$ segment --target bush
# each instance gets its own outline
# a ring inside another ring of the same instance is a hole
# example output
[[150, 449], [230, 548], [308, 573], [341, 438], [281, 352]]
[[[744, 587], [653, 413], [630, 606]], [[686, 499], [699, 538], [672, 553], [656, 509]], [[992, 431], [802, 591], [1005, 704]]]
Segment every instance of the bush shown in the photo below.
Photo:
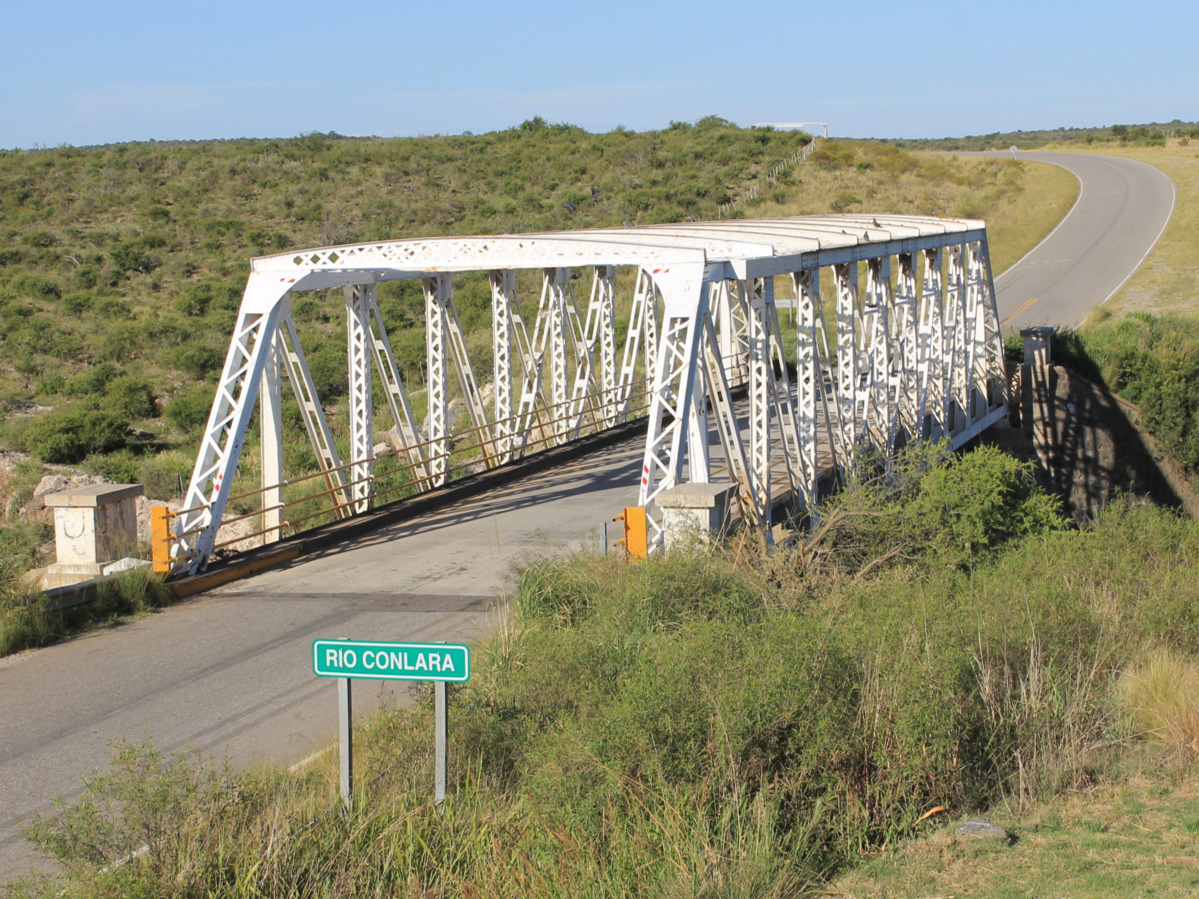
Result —
[[180, 293], [174, 304], [175, 312], [190, 317], [200, 317], [206, 313], [213, 300], [213, 288], [211, 284], [205, 283], [187, 285]]
[[128, 421], [155, 417], [157, 411], [153, 388], [146, 380], [126, 375], [115, 378], [107, 384], [101, 407], [117, 418]]
[[115, 244], [110, 249], [109, 257], [116, 271], [122, 274], [137, 273], [148, 274], [161, 265], [161, 260], [149, 252], [148, 243], [145, 237]]
[[171, 366], [197, 380], [204, 379], [212, 374], [221, 370], [224, 360], [224, 356], [222, 352], [210, 346], [193, 343], [186, 343], [172, 350], [169, 356]]
[[141, 460], [139, 464], [137, 480], [144, 485], [146, 496], [158, 500], [168, 500], [182, 495], [189, 481], [195, 460], [194, 452], [190, 454], [182, 450], [169, 450]]
[[201, 384], [185, 392], [177, 395], [169, 400], [165, 409], [165, 419], [170, 426], [185, 433], [189, 433], [205, 425], [212, 405], [214, 390]]
[[46, 412], [28, 425], [23, 436], [26, 450], [44, 462], [72, 464], [80, 462], [89, 455], [112, 452], [126, 446], [128, 427], [126, 422], [109, 412], [85, 409], [65, 409]]
[[104, 455], [90, 455], [82, 462], [85, 469], [92, 473], [110, 480], [116, 483], [139, 483], [139, 471], [137, 458], [130, 449], [126, 448]]
[[104, 394], [110, 382], [119, 377], [123, 373], [116, 365], [110, 362], [102, 362], [92, 368], [73, 377], [66, 381], [63, 392], [68, 396], [78, 398], [98, 398]]
[[1112, 390], [1141, 407], [1143, 422], [1160, 446], [1191, 471], [1199, 471], [1199, 341], [1193, 320], [1180, 317], [1159, 317], [1145, 313], [1135, 313], [1084, 332], [1055, 335], [1054, 355], [1060, 362], [1087, 377], [1099, 380]]

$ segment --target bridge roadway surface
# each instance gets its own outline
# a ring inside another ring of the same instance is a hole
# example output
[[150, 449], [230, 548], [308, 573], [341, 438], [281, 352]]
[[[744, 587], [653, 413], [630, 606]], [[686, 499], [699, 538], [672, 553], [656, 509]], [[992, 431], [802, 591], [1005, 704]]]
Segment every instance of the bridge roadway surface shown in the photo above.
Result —
[[[0, 660], [0, 878], [46, 867], [19, 835], [20, 823], [49, 808], [53, 796], [78, 796], [83, 776], [108, 762], [112, 740], [151, 741], [160, 751], [195, 749], [242, 766], [266, 759], [285, 764], [304, 759], [332, 738], [336, 729], [335, 682], [312, 675], [309, 644], [318, 637], [424, 641], [472, 641], [493, 629], [501, 619], [497, 601], [516, 563], [594, 543], [600, 523], [636, 500], [643, 443], [634, 439], [569, 464], [400, 524], [191, 599], [140, 620], [37, 651]], [[1026, 307], [1033, 323], [1063, 297], [1063, 319], [1074, 323], [1086, 313], [1065, 296], [1072, 280], [1086, 276], [1091, 304], [1107, 298], [1125, 280], [1161, 230], [1161, 223], [1142, 213], [1127, 217], [1141, 193], [1128, 173], [1140, 163], [1058, 154], [1021, 154], [1069, 166], [1083, 179], [1083, 197], [1111, 197], [1095, 212], [1079, 203], [1055, 234], [1001, 279], [1001, 319], [1035, 296], [1040, 302]], [[363, 681], [355, 685], [355, 713], [364, 715], [386, 696], [404, 702], [404, 688]], [[1130, 263], [1098, 265], [1093, 247], [1113, 238], [1143, 246]]]

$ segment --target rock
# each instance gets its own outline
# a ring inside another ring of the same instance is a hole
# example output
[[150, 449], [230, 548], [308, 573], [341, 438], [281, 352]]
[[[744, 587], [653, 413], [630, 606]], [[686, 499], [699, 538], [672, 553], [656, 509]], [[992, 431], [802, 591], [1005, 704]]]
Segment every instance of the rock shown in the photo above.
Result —
[[146, 567], [152, 565], [151, 561], [126, 557], [103, 566], [101, 573], [105, 576], [113, 575], [118, 573], [136, 568]]
[[165, 502], [151, 499], [143, 495], [137, 497], [135, 501], [138, 526], [138, 533], [137, 540], [140, 545], [148, 545], [151, 540], [151, 517], [150, 508], [157, 506], [165, 506], [176, 512], [183, 507], [179, 502]]
[[31, 499], [22, 510], [22, 516], [27, 520], [41, 521], [52, 525], [54, 521], [54, 512], [45, 506], [45, 496], [74, 488], [101, 484], [112, 483], [109, 479], [90, 475], [82, 472], [66, 474], [60, 472], [44, 475], [35, 488]]
[[989, 839], [1009, 844], [1014, 842], [1014, 837], [1008, 831], [992, 822], [984, 820], [967, 820], [957, 827], [955, 832], [960, 837], [975, 839]]

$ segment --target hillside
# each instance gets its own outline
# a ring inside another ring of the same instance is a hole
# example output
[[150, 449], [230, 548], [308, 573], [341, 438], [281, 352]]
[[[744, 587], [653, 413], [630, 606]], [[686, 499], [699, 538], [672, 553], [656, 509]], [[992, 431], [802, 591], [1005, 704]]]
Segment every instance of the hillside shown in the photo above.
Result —
[[911, 149], [953, 151], [975, 151], [993, 149], [1006, 149], [1011, 146], [1026, 150], [1066, 144], [1117, 148], [1155, 146], [1166, 146], [1167, 139], [1176, 138], [1186, 141], [1199, 136], [1199, 123], [1187, 123], [1176, 119], [1171, 122], [1134, 125], [1117, 124], [1110, 126], [1017, 131], [935, 139], [891, 139], [883, 142], [902, 148]]
[[[824, 141], [805, 163], [766, 177], [810, 140], [801, 133], [739, 128], [712, 117], [658, 131], [592, 133], [535, 119], [498, 133], [401, 139], [349, 138], [314, 133], [293, 139], [131, 144], [0, 153], [0, 409], [5, 415], [0, 446], [54, 462], [76, 464], [119, 481], [141, 481], [154, 498], [168, 498], [188, 476], [246, 278], [248, 257], [295, 247], [434, 234], [494, 233], [714, 218], [721, 204], [747, 196], [730, 214], [758, 216], [863, 211], [965, 216], [989, 219], [997, 269], [1015, 260], [1055, 224], [1073, 199], [1074, 181], [1055, 170], [1014, 161], [917, 157], [884, 145]], [[309, 294], [293, 307], [316, 383], [337, 429], [345, 379], [341, 301]], [[423, 300], [413, 285], [392, 284], [381, 291], [380, 303], [408, 388], [419, 392], [424, 360]], [[459, 311], [482, 370], [489, 368], [488, 291], [466, 278], [458, 290]]]

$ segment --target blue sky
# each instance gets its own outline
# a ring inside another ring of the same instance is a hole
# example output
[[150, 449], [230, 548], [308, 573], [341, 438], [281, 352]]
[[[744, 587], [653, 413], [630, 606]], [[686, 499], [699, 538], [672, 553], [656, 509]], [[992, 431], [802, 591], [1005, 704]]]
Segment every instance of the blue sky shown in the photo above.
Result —
[[4, 14], [0, 59], [0, 148], [99, 144], [119, 141], [293, 136], [314, 130], [387, 136], [491, 131], [537, 116], [602, 132], [620, 125], [641, 131], [714, 113], [744, 126], [761, 121], [828, 121], [833, 137], [928, 137], [1199, 118], [1199, 4], [1188, 2], [1005, 3], [756, 1], [676, 4], [614, 0], [605, 4], [431, 0], [390, 5], [293, 2], [160, 2], [44, 0], [11, 4]]

